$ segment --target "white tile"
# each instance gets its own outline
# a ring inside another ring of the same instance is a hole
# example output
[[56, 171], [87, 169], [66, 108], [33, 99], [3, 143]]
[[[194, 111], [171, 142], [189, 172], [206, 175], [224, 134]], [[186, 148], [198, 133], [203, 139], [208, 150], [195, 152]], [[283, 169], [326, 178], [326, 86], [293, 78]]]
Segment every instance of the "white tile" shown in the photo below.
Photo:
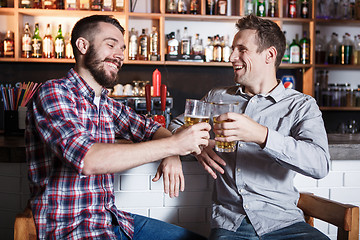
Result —
[[120, 175], [120, 190], [123, 191], [123, 190], [128, 191], [147, 190], [149, 190], [149, 175]]
[[178, 208], [176, 207], [168, 207], [156, 208], [152, 207], [154, 208], [150, 208], [149, 212], [149, 216], [152, 218], [156, 219], [170, 223], [174, 224], [178, 224], [179, 222], [179, 217]]
[[318, 229], [320, 231], [326, 235], [329, 234], [329, 224], [323, 221], [318, 219], [314, 219], [314, 227]]
[[151, 180], [156, 176], [154, 175], [156, 174], [154, 174], [149, 177], [151, 178], [150, 181], [150, 189], [152, 190], [156, 190], [163, 191], [164, 189], [163, 181], [163, 177], [162, 177], [157, 181], [155, 182]]
[[165, 197], [165, 206], [169, 207], [170, 206], [210, 206], [211, 202], [211, 192], [209, 191], [206, 191], [202, 192], [181, 192], [178, 198], [170, 198], [167, 194]]
[[129, 208], [138, 207], [162, 207], [164, 202], [164, 194], [161, 192], [157, 192], [153, 191], [149, 192], [129, 192], [121, 191], [123, 192], [119, 192], [115, 193], [115, 203], [117, 207], [121, 209], [125, 207]]
[[147, 217], [149, 217], [149, 209], [147, 208], [121, 208], [120, 210], [127, 212], [128, 212], [139, 215]]
[[332, 200], [338, 201], [343, 203], [347, 203], [351, 204], [356, 202], [360, 202], [360, 188], [351, 187], [349, 188], [331, 188], [330, 191], [330, 196]]
[[121, 172], [118, 173], [122, 175], [125, 174], [155, 174], [157, 170], [158, 164], [159, 166], [160, 161], [158, 161], [156, 162], [150, 163], [142, 165], [138, 167], [134, 168]]
[[344, 186], [347, 187], [360, 187], [360, 171], [356, 171], [358, 172], [346, 172], [344, 175]]
[[318, 187], [342, 187], [344, 184], [344, 172], [337, 172], [331, 171], [327, 176], [322, 179], [319, 179], [318, 182]]
[[192, 208], [186, 207], [181, 207], [183, 208], [179, 208], [179, 220], [182, 224], [182, 222], [187, 223], [197, 223], [206, 222], [206, 208], [204, 207], [195, 207], [197, 208], [191, 207]]
[[114, 175], [114, 191], [116, 192], [120, 191], [120, 173], [119, 175], [118, 173]]
[[360, 171], [360, 160], [336, 160], [332, 161], [332, 170], [335, 171]]
[[310, 187], [316, 187], [317, 185], [317, 180], [313, 178], [305, 176], [301, 174], [296, 174], [295, 178], [294, 179], [294, 184], [297, 188]]

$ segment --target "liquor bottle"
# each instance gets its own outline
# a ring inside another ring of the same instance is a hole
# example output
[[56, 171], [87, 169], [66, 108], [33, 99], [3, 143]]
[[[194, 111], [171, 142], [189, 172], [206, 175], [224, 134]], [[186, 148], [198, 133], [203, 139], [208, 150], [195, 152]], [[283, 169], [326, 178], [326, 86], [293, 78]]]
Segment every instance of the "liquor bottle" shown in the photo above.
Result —
[[204, 52], [205, 56], [205, 61], [208, 62], [212, 62], [213, 60], [214, 53], [213, 53], [214, 51], [214, 47], [212, 41], [212, 37], [209, 36], [207, 39], [207, 44], [206, 44]]
[[79, 9], [82, 10], [90, 10], [90, 0], [79, 0]]
[[253, 0], [246, 0], [245, 5], [245, 15], [249, 15], [254, 14], [254, 4]]
[[296, 0], [289, 0], [288, 7], [288, 17], [291, 18], [296, 18], [297, 16], [297, 11]]
[[168, 40], [167, 43], [167, 54], [172, 55], [178, 55], [178, 50], [179, 42], [175, 37], [175, 32], [171, 32], [171, 33], [167, 35]]
[[149, 38], [146, 34], [145, 29], [142, 29], [142, 33], [139, 37], [138, 46], [138, 59], [141, 60], [148, 60], [148, 46]]
[[190, 3], [190, 13], [193, 14], [200, 14], [200, 11], [199, 0], [191, 0]]
[[32, 47], [31, 40], [32, 42], [30, 28], [28, 21], [27, 23], [26, 21], [24, 31], [22, 38], [22, 57], [25, 58], [29, 58], [31, 57]]
[[309, 64], [310, 62], [310, 40], [311, 39], [307, 38], [307, 31], [304, 31], [303, 33], [303, 37], [301, 40], [300, 38], [301, 55], [301, 63], [304, 64]]
[[186, 1], [184, 0], [178, 0], [178, 5], [177, 10], [179, 14], [186, 14], [187, 12], [187, 8]]
[[58, 31], [58, 33], [56, 37], [55, 38], [55, 58], [64, 58], [65, 56], [65, 43], [64, 38], [62, 34], [61, 24], [59, 24]]
[[222, 58], [223, 62], [230, 62], [230, 56], [232, 51], [230, 46], [229, 45], [229, 36], [227, 35], [223, 37], [224, 41], [222, 54]]
[[124, 11], [124, 0], [114, 0], [113, 7], [114, 5], [114, 11]]
[[326, 59], [325, 41], [321, 35], [319, 30], [316, 31], [315, 44], [315, 63], [318, 64], [324, 64]]
[[68, 10], [76, 10], [77, 8], [77, 1], [75, 0], [65, 0], [65, 9]]
[[268, 15], [268, 17], [277, 17], [278, 13], [277, 12], [277, 5], [276, 0], [269, 0]]
[[167, 0], [167, 5], [166, 12], [169, 13], [177, 13], [177, 0]]
[[14, 35], [14, 33], [12, 31], [8, 30], [6, 33], [5, 38], [3, 43], [4, 45], [4, 57], [14, 57], [15, 55]]
[[56, 4], [56, 0], [43, 0], [42, 4], [42, 8], [45, 9], [55, 9], [57, 8]]
[[266, 16], [265, 5], [265, 3], [266, 5], [265, 0], [257, 0], [257, 16], [264, 17]]
[[159, 41], [157, 29], [154, 25], [152, 28], [152, 31], [150, 35], [149, 44], [149, 60], [154, 61], [160, 60], [159, 59], [159, 50], [158, 52], [159, 46]]
[[227, 14], [227, 0], [217, 0], [217, 15], [222, 15], [226, 16]]
[[69, 59], [73, 59], [74, 58], [73, 49], [71, 43], [71, 37], [69, 32], [65, 34], [65, 58]]
[[192, 54], [197, 55], [203, 55], [204, 53], [203, 48], [202, 41], [199, 37], [199, 33], [195, 34], [195, 38], [194, 43], [192, 47]]
[[349, 7], [349, 16], [350, 14], [349, 18], [354, 20], [355, 18], [356, 20], [356, 5], [355, 0], [350, 0]]
[[340, 44], [338, 40], [338, 34], [334, 32], [333, 32], [330, 40], [327, 45], [327, 60], [328, 64], [339, 64], [339, 48]]
[[46, 58], [53, 58], [54, 56], [54, 46], [53, 39], [51, 35], [51, 31], [50, 24], [47, 24], [46, 33], [43, 39], [43, 57]]
[[219, 35], [216, 35], [214, 39], [214, 47], [213, 56], [214, 54], [213, 59], [213, 61], [217, 62], [221, 62], [222, 60], [222, 48]]
[[358, 65], [360, 65], [360, 35], [354, 37], [354, 45], [353, 60], [353, 64]]
[[33, 8], [38, 9], [42, 8], [42, 1], [40, 0], [34, 0], [33, 3]]
[[206, 0], [206, 14], [209, 15], [215, 15], [215, 7], [216, 3], [215, 0]]
[[340, 19], [350, 19], [351, 17], [350, 8], [350, 4], [349, 0], [342, 0], [340, 6]]
[[31, 0], [21, 0], [20, 3], [20, 7], [23, 8], [31, 8], [32, 7], [31, 4]]
[[138, 42], [137, 44], [138, 38], [134, 28], [131, 28], [131, 30], [129, 36], [129, 45], [128, 56], [129, 60], [136, 60], [137, 56], [138, 46]]
[[39, 24], [37, 23], [35, 23], [35, 27], [34, 34], [32, 38], [32, 57], [35, 58], [41, 58], [42, 56], [42, 38], [40, 37], [39, 30]]
[[65, 7], [64, 4], [65, 6], [64, 1], [66, 0], [55, 0], [56, 2], [56, 8], [59, 9], [65, 9]]
[[347, 65], [351, 64], [353, 50], [353, 45], [350, 39], [350, 35], [349, 33], [345, 33], [343, 37], [343, 40], [339, 48], [339, 63], [343, 65]]
[[286, 43], [285, 51], [282, 59], [282, 63], [289, 63], [290, 59], [290, 52], [289, 48], [290, 44], [287, 37], [286, 36], [286, 31], [283, 31], [285, 37]]
[[296, 39], [293, 39], [293, 42], [290, 44], [289, 49], [290, 56], [289, 61], [291, 63], [300, 63], [301, 59], [300, 52], [301, 54], [301, 49], [299, 44], [297, 43]]
[[190, 55], [191, 47], [191, 41], [189, 36], [188, 33], [187, 27], [184, 27], [184, 31], [181, 39], [180, 50], [180, 54], [185, 55]]
[[104, 11], [113, 11], [113, 5], [114, 7], [113, 2], [113, 0], [103, 0], [103, 4], [102, 9]]
[[308, 0], [303, 0], [301, 1], [300, 14], [301, 18], [309, 18], [309, 4]]
[[90, 0], [90, 6], [91, 10], [100, 11], [102, 10], [102, 0]]
[[3, 7], [7, 7], [7, 0], [0, 0], [0, 8]]

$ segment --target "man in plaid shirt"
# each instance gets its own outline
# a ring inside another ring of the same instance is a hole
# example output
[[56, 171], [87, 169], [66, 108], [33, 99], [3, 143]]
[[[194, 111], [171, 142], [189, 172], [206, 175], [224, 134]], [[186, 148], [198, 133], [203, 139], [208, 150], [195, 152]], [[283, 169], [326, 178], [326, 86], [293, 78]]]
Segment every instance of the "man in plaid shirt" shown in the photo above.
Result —
[[[182, 239], [203, 239], [202, 237], [177, 226], [153, 219], [125, 212], [117, 209], [114, 202], [114, 173], [118, 172], [162, 159], [153, 182], [163, 177], [165, 193], [169, 193], [170, 197], [176, 197], [184, 188], [184, 180], [179, 155], [201, 152], [201, 147], [208, 145], [210, 125], [206, 123], [198, 124], [172, 136], [170, 132], [152, 120], [137, 114], [130, 108], [108, 97], [106, 87], [117, 84], [119, 72], [123, 63], [125, 46], [124, 39], [124, 29], [114, 17], [96, 15], [80, 19], [73, 28], [71, 41], [76, 61], [75, 67], [69, 71], [66, 77], [45, 82], [28, 105], [26, 135], [26, 149], [31, 192], [31, 205], [39, 239]], [[135, 144], [114, 144], [116, 137], [131, 141]]]

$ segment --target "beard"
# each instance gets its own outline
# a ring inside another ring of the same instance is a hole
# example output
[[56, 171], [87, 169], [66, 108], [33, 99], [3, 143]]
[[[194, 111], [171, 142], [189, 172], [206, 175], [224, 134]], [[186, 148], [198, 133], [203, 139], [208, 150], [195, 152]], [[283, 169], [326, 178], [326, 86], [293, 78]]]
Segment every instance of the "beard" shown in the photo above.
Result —
[[108, 74], [104, 68], [104, 62], [107, 61], [112, 62], [116, 62], [116, 60], [108, 59], [109, 58], [101, 59], [98, 57], [94, 48], [91, 44], [88, 51], [85, 55], [84, 63], [87, 68], [93, 76], [97, 83], [102, 86], [106, 88], [109, 87], [113, 87], [118, 83], [119, 79], [119, 74], [120, 70], [116, 73], [111, 72], [110, 75]]

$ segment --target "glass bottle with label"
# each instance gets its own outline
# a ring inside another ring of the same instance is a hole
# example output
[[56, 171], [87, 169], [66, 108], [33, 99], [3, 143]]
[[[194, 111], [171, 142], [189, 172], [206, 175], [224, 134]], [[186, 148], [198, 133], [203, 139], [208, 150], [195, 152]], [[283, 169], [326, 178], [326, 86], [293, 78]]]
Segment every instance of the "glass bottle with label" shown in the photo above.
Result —
[[290, 44], [288, 38], [286, 36], [286, 31], [283, 31], [285, 37], [286, 43], [285, 51], [282, 59], [282, 63], [289, 63], [290, 59], [290, 55], [289, 48]]
[[59, 9], [64, 9], [64, 1], [66, 0], [56, 0], [56, 8]]
[[166, 12], [169, 13], [177, 13], [177, 0], [167, 0], [167, 5]]
[[50, 24], [47, 24], [46, 33], [43, 39], [43, 57], [46, 58], [53, 58], [54, 54], [54, 46], [53, 39], [51, 33], [51, 29]]
[[266, 9], [265, 11], [266, 5], [265, 0], [257, 0], [257, 16], [264, 17], [266, 16]]
[[360, 35], [356, 35], [358, 36], [354, 36], [354, 43], [353, 60], [353, 64], [356, 65], [360, 65], [360, 39], [359, 37]]
[[229, 45], [229, 36], [227, 35], [225, 36], [224, 37], [224, 42], [222, 54], [222, 58], [223, 62], [230, 62], [230, 56], [232, 51], [230, 46]]
[[58, 33], [56, 37], [55, 38], [55, 58], [64, 58], [65, 56], [65, 43], [64, 38], [62, 34], [61, 24], [59, 24], [58, 31]]
[[42, 8], [45, 9], [55, 9], [57, 8], [56, 4], [56, 0], [43, 0]]
[[136, 60], [137, 56], [138, 46], [137, 39], [138, 41], [137, 33], [136, 33], [134, 28], [131, 28], [131, 30], [129, 36], [129, 43], [128, 56], [129, 60]]
[[31, 0], [21, 0], [20, 3], [20, 7], [23, 8], [31, 8], [32, 7], [31, 4]]
[[31, 37], [30, 27], [28, 22], [26, 22], [25, 25], [24, 32], [22, 38], [22, 57], [25, 58], [30, 58], [31, 56], [32, 50]]
[[102, 10], [102, 0], [90, 0], [90, 4], [91, 10], [100, 11]]
[[347, 65], [352, 64], [351, 59], [352, 61], [353, 48], [353, 44], [351, 40], [350, 39], [350, 35], [349, 33], [345, 33], [343, 37], [343, 40], [339, 48], [339, 56], [340, 64]]
[[215, 15], [215, 7], [216, 3], [215, 0], [206, 0], [206, 14], [209, 15]]
[[255, 14], [254, 13], [254, 0], [246, 0], [245, 3], [245, 15]]
[[179, 14], [186, 14], [187, 12], [187, 8], [186, 1], [184, 0], [178, 0], [178, 4], [177, 11]]
[[0, 8], [3, 7], [7, 7], [7, 0], [0, 0]]
[[114, 6], [113, 9], [115, 11], [124, 11], [124, 0], [114, 0], [113, 5]]
[[76, 10], [77, 8], [77, 1], [75, 0], [65, 0], [65, 9], [68, 10]]
[[307, 31], [304, 31], [303, 33], [303, 37], [301, 40], [300, 38], [301, 55], [301, 60], [302, 64], [309, 64], [310, 62], [310, 40], [307, 36]]
[[148, 35], [146, 35], [145, 29], [142, 29], [142, 33], [139, 37], [138, 46], [138, 59], [141, 60], [148, 60], [148, 45], [149, 39]]
[[15, 55], [14, 35], [14, 33], [12, 31], [8, 30], [6, 33], [5, 38], [3, 43], [4, 45], [4, 57], [14, 57]]
[[189, 36], [188, 33], [187, 27], [184, 27], [184, 31], [181, 39], [180, 50], [180, 54], [185, 55], [190, 55], [191, 47], [191, 41]]
[[113, 11], [113, 0], [103, 0], [103, 4], [102, 9], [104, 11]]
[[339, 46], [340, 44], [338, 40], [338, 34], [334, 32], [333, 32], [330, 40], [327, 45], [327, 63], [330, 64], [339, 64]]
[[202, 41], [199, 37], [199, 33], [195, 34], [195, 38], [194, 43], [192, 47], [192, 54], [197, 55], [203, 55], [204, 53], [203, 48]]
[[309, 1], [307, 0], [301, 0], [300, 14], [301, 18], [309, 18]]
[[221, 15], [226, 16], [227, 14], [227, 0], [218, 0], [217, 3], [217, 15]]
[[172, 33], [168, 34], [167, 49], [167, 54], [172, 55], [178, 55], [178, 52], [179, 42], [175, 37], [175, 32], [170, 32]]
[[207, 43], [204, 50], [205, 60], [205, 62], [212, 62], [213, 60], [213, 55], [214, 47], [212, 41], [212, 37], [209, 36], [207, 39]]
[[296, 18], [297, 16], [297, 7], [296, 0], [289, 0], [288, 5], [288, 17], [291, 18]]
[[42, 8], [42, 1], [40, 0], [34, 0], [33, 3], [33, 8], [38, 9]]
[[150, 35], [150, 41], [149, 39], [150, 44], [149, 49], [149, 60], [154, 61], [160, 60], [159, 59], [159, 51], [158, 53], [159, 45], [159, 41], [157, 29], [154, 25], [152, 28], [152, 31]]
[[315, 46], [315, 63], [318, 64], [324, 64], [326, 59], [325, 41], [321, 35], [319, 30], [316, 31]]
[[276, 0], [269, 0], [268, 15], [268, 17], [277, 17], [278, 15], [277, 8], [277, 4]]
[[34, 34], [32, 38], [32, 57], [35, 58], [41, 58], [42, 56], [42, 38], [40, 37], [39, 30], [39, 24], [37, 23], [35, 23], [35, 27]]
[[90, 0], [79, 0], [79, 9], [82, 10], [90, 10]]
[[221, 62], [222, 60], [222, 48], [219, 35], [216, 35], [214, 39], [214, 48], [213, 55], [214, 53], [213, 60], [213, 61], [217, 62]]
[[190, 0], [190, 13], [193, 14], [200, 14], [200, 9], [199, 0]]
[[73, 59], [74, 58], [73, 49], [71, 43], [71, 38], [70, 33], [66, 33], [65, 36], [65, 58], [69, 59]]
[[291, 63], [300, 63], [301, 59], [300, 53], [301, 55], [301, 50], [300, 46], [297, 42], [296, 39], [293, 39], [293, 42], [290, 44], [289, 49], [290, 56], [289, 61]]

